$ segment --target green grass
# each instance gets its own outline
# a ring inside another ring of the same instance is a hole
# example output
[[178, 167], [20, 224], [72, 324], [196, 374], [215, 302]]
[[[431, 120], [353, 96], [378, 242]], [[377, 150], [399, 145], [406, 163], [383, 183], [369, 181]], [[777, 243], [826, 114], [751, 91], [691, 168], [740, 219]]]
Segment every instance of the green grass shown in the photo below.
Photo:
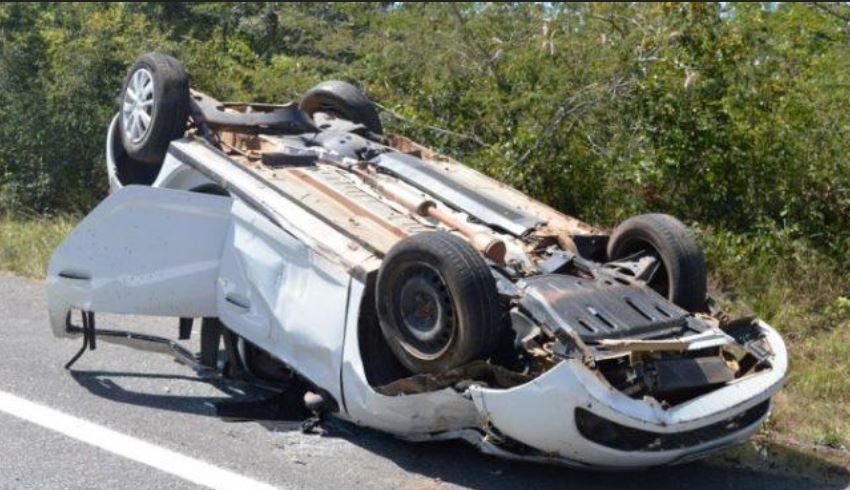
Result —
[[850, 277], [840, 263], [800, 241], [779, 235], [756, 237], [745, 237], [722, 232], [704, 230], [700, 234], [712, 273], [711, 288], [721, 307], [733, 313], [753, 312], [779, 330], [787, 343], [790, 356], [790, 373], [787, 386], [776, 400], [776, 407], [767, 431], [785, 439], [842, 449], [850, 448], [850, 297]]
[[52, 252], [79, 219], [71, 216], [64, 216], [48, 218], [36, 218], [7, 215], [0, 215], [0, 270], [7, 271], [23, 276], [33, 278], [43, 278]]
[[[850, 447], [850, 297], [850, 277], [837, 262], [816, 251], [803, 242], [795, 241], [781, 235], [742, 236], [715, 230], [699, 230], [698, 234], [705, 249], [711, 275], [711, 290], [721, 306], [733, 313], [755, 313], [778, 329], [787, 341], [791, 358], [791, 372], [788, 385], [778, 397], [774, 414], [765, 431], [768, 437], [773, 435], [784, 441], [796, 441], [803, 445], [822, 445], [843, 449]], [[0, 269], [31, 278], [43, 278], [52, 251], [77, 222], [75, 217], [30, 218], [0, 215]]]

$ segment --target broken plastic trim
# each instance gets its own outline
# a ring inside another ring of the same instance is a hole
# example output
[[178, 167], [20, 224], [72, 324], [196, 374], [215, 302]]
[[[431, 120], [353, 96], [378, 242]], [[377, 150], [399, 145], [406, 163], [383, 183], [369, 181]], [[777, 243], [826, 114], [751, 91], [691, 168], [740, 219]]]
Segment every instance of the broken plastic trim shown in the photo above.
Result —
[[684, 449], [725, 437], [760, 422], [767, 414], [770, 407], [770, 400], [766, 400], [730, 418], [700, 428], [676, 433], [658, 433], [625, 426], [601, 417], [581, 407], [575, 409], [575, 420], [580, 435], [593, 442], [614, 449], [624, 451], [664, 451]]

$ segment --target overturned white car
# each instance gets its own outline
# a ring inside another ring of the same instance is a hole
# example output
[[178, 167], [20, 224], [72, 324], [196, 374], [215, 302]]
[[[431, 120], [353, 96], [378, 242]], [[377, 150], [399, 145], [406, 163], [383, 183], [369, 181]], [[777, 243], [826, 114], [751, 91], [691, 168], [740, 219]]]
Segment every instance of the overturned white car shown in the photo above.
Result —
[[[742, 441], [754, 432], [770, 411], [771, 396], [784, 384], [788, 364], [785, 345], [774, 329], [754, 318], [729, 320], [706, 299], [706, 272], [702, 254], [689, 231], [673, 217], [655, 214], [632, 217], [608, 234], [550, 208], [447, 157], [400, 136], [384, 134], [375, 108], [359, 90], [345, 82], [324, 82], [305, 94], [299, 105], [225, 104], [190, 89], [187, 75], [177, 59], [153, 52], [137, 59], [123, 88], [121, 106], [107, 133], [107, 164], [112, 192], [57, 248], [50, 263], [48, 294], [53, 332], [60, 337], [84, 337], [83, 349], [93, 348], [96, 338], [163, 349], [200, 368], [273, 384], [295, 377], [311, 387], [311, 408], [412, 440], [461, 438], [496, 456], [601, 468], [637, 467], [681, 462]], [[174, 341], [95, 327], [95, 312], [179, 317], [181, 339], [190, 335], [192, 319], [201, 318], [201, 352], [195, 357]]]

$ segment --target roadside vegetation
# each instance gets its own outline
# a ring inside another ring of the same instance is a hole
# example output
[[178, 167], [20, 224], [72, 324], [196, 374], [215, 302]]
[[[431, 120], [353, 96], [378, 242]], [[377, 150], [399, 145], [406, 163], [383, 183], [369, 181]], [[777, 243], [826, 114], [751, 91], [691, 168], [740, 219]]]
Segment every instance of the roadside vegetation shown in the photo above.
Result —
[[51, 253], [78, 221], [77, 217], [71, 216], [49, 217], [16, 215], [0, 215], [0, 271], [5, 271], [26, 277], [39, 279], [44, 277]]
[[850, 448], [850, 128], [850, 7], [842, 3], [794, 4], [551, 4], [426, 4], [404, 3], [346, 4], [176, 4], [0, 4], [0, 268], [33, 277], [42, 276], [50, 252], [78, 218], [106, 195], [103, 141], [127, 67], [137, 55], [156, 48], [174, 54], [187, 64], [193, 86], [224, 100], [288, 101], [323, 79], [357, 81], [381, 107], [386, 128], [422, 140], [570, 214], [608, 227], [640, 211], [668, 212], [696, 228], [708, 256], [713, 294], [732, 312], [754, 312], [780, 329], [789, 343], [793, 371], [768, 430], [784, 441]]
[[702, 231], [701, 236], [711, 273], [710, 291], [723, 309], [736, 314], [757, 314], [782, 332], [791, 355], [791, 375], [786, 389], [780, 395], [768, 430], [780, 434], [784, 442], [822, 445], [845, 450], [850, 449], [850, 297], [845, 261], [836, 260], [801, 241], [786, 237], [779, 231], [768, 237], [754, 237], [719, 231]]

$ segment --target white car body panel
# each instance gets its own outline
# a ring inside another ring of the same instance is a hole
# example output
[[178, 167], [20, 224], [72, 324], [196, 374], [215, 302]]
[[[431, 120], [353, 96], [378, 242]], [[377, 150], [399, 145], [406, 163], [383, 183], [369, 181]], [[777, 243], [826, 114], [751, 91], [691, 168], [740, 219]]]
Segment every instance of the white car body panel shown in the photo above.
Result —
[[208, 178], [193, 168], [185, 165], [174, 157], [169, 155], [165, 160], [157, 178], [151, 186], [154, 187], [176, 189], [194, 189], [203, 188], [212, 184], [209, 178]]
[[353, 281], [349, 303], [342, 376], [344, 395], [345, 417], [358, 424], [378, 429], [408, 438], [429, 438], [435, 433], [456, 431], [464, 429], [480, 427], [482, 422], [480, 415], [469, 397], [449, 388], [428, 393], [397, 396], [386, 396], [376, 392], [367, 381], [360, 352], [359, 341], [357, 334], [361, 300], [364, 294], [365, 286], [361, 281]]
[[111, 121], [107, 132], [106, 143], [106, 161], [108, 180], [110, 192], [114, 192], [124, 186], [119, 177], [117, 165], [117, 158], [113, 144], [117, 140], [116, 133], [119, 129], [119, 120], [120, 114], [116, 114]]
[[130, 186], [115, 194], [96, 207], [72, 232], [54, 252], [48, 269], [47, 286], [52, 324], [55, 334], [64, 335], [65, 317], [70, 308], [125, 314], [175, 316], [208, 316], [217, 314], [215, 287], [221, 252], [230, 222], [230, 199], [213, 196], [137, 186]]
[[[188, 138], [174, 141], [152, 187], [121, 185], [111, 143], [106, 148], [111, 195], [92, 211], [55, 251], [48, 272], [48, 294], [52, 329], [57, 336], [66, 336], [66, 317], [72, 309], [110, 313], [220, 318], [231, 330], [267, 351], [339, 402], [339, 417], [412, 440], [459, 438], [477, 445], [482, 451], [508, 458], [597, 467], [638, 467], [676, 462], [739, 442], [756, 430], [760, 422], [704, 444], [671, 451], [619, 451], [589, 441], [579, 434], [572, 415], [576, 407], [592, 408], [595, 413], [621, 425], [661, 433], [681, 432], [716, 423], [771, 397], [782, 385], [788, 368], [787, 353], [779, 335], [765, 323], [758, 325], [773, 353], [771, 367], [672, 408], [665, 408], [652, 400], [635, 400], [615, 389], [578, 359], [566, 359], [534, 380], [510, 389], [492, 389], [474, 385], [462, 392], [449, 388], [420, 394], [384, 396], [368, 383], [360, 350], [358, 321], [366, 287], [366, 276], [381, 264], [375, 255], [210, 147]], [[538, 450], [541, 454], [521, 456], [495, 445], [485, 434], [488, 424], [515, 440]], [[187, 192], [213, 184], [231, 191], [232, 198]], [[114, 121], [109, 136], [117, 129]]]
[[743, 440], [758, 428], [758, 424], [727, 437], [711, 441], [699, 447], [691, 447], [674, 451], [634, 452], [628, 454], [586, 441], [579, 433], [571, 417], [563, 416], [579, 407], [591, 409], [600, 416], [626, 426], [658, 433], [673, 433], [691, 430], [718, 422], [769, 399], [783, 385], [787, 366], [787, 353], [777, 333], [763, 322], [759, 327], [775, 348], [772, 371], [743, 378], [707, 394], [671, 408], [664, 408], [654, 401], [635, 400], [602, 382], [577, 359], [566, 360], [529, 383], [507, 390], [495, 390], [473, 386], [468, 390], [483, 416], [511, 438], [561, 457], [603, 467], [651, 466], [677, 460], [688, 454], [728, 446], [731, 441]]
[[72, 309], [123, 314], [184, 317], [219, 317], [234, 331], [280, 358], [287, 359], [293, 368], [337, 398], [341, 397], [339, 378], [350, 276], [340, 265], [324, 259], [236, 199], [141, 186], [128, 186], [114, 193], [89, 214], [55, 251], [47, 274], [53, 332], [64, 336], [67, 313]]
[[316, 385], [326, 390], [337, 400], [342, 396], [339, 385], [350, 277], [343, 267], [314, 253], [298, 241], [240, 203], [234, 207], [234, 225], [226, 243], [218, 285], [218, 317], [231, 329], [288, 364]]

